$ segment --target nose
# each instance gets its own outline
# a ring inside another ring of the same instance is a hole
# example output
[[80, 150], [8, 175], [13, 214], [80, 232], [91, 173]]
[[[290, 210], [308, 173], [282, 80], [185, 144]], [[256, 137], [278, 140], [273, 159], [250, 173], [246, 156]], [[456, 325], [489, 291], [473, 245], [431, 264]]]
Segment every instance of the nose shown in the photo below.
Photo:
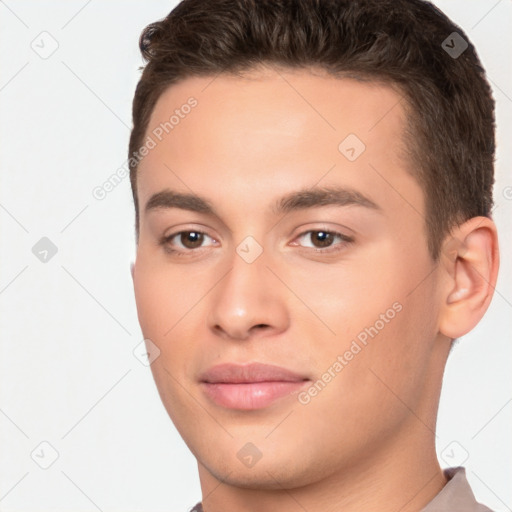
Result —
[[286, 302], [285, 288], [268, 268], [269, 261], [264, 252], [254, 262], [248, 263], [234, 251], [231, 261], [231, 268], [212, 291], [210, 299], [210, 309], [207, 320], [208, 327], [217, 335], [227, 339], [244, 340], [260, 336], [267, 336], [280, 333], [288, 328], [290, 318]]

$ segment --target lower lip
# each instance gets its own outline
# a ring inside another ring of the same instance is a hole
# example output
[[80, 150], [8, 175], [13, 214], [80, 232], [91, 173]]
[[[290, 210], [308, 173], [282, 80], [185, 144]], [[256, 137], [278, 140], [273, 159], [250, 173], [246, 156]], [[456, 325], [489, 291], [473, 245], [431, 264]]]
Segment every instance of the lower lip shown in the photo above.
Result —
[[232, 409], [249, 410], [260, 409], [268, 406], [278, 399], [292, 394], [297, 392], [309, 382], [307, 381], [296, 381], [292, 382], [284, 381], [274, 381], [270, 382], [244, 383], [201, 383], [206, 394], [217, 404], [224, 407]]

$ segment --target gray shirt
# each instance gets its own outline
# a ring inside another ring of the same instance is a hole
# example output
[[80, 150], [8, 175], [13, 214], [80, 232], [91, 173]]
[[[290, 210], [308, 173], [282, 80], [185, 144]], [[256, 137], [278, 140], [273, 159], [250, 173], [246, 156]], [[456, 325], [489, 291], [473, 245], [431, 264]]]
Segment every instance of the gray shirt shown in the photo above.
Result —
[[[420, 512], [493, 512], [489, 508], [477, 502], [469, 484], [466, 476], [464, 467], [459, 466], [444, 469], [443, 472], [448, 481], [443, 488]], [[200, 502], [189, 512], [204, 512]]]
[[459, 466], [444, 469], [444, 474], [448, 481], [443, 488], [420, 512], [493, 512], [489, 508], [477, 502], [469, 484], [466, 476], [464, 467]]

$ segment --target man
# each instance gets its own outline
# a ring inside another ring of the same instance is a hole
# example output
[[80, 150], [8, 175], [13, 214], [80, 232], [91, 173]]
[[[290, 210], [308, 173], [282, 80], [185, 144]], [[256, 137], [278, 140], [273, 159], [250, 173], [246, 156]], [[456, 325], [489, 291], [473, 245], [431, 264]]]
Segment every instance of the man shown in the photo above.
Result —
[[132, 270], [139, 320], [153, 364], [151, 368], [164, 406], [198, 463], [203, 500], [193, 509], [207, 512], [252, 511], [481, 511], [490, 510], [476, 502], [462, 467], [441, 470], [435, 451], [436, 418], [444, 368], [453, 341], [476, 326], [491, 301], [499, 264], [496, 228], [491, 218], [494, 147], [494, 103], [482, 67], [467, 36], [430, 3], [417, 0], [184, 0], [164, 19], [145, 28], [139, 45], [147, 62], [135, 94], [130, 152], [131, 181], [136, 211], [137, 258]]

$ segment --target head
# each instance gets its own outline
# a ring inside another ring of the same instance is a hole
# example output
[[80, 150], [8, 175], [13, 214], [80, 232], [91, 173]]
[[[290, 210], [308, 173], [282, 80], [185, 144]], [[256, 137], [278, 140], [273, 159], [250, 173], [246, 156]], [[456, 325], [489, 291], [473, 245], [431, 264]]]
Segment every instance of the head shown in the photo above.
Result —
[[[160, 352], [151, 366], [164, 406], [205, 472], [235, 484], [269, 488], [305, 484], [358, 464], [372, 465], [403, 447], [433, 441], [442, 374], [452, 340], [469, 331], [480, 319], [490, 302], [498, 264], [496, 233], [491, 219], [494, 151], [494, 102], [480, 62], [466, 35], [430, 3], [417, 0], [272, 0], [184, 0], [164, 19], [145, 28], [139, 43], [147, 63], [136, 89], [129, 151], [130, 175], [136, 213], [137, 258], [133, 275], [139, 319], [144, 336]], [[248, 363], [254, 361], [287, 367], [306, 380], [301, 389], [264, 407], [249, 410], [218, 405], [204, 390], [204, 372], [217, 363]], [[468, 45], [459, 55], [449, 54], [443, 42], [455, 32], [461, 37], [448, 45]], [[243, 465], [243, 449], [259, 456], [255, 466]], [[292, 410], [294, 419], [282, 420]]]

